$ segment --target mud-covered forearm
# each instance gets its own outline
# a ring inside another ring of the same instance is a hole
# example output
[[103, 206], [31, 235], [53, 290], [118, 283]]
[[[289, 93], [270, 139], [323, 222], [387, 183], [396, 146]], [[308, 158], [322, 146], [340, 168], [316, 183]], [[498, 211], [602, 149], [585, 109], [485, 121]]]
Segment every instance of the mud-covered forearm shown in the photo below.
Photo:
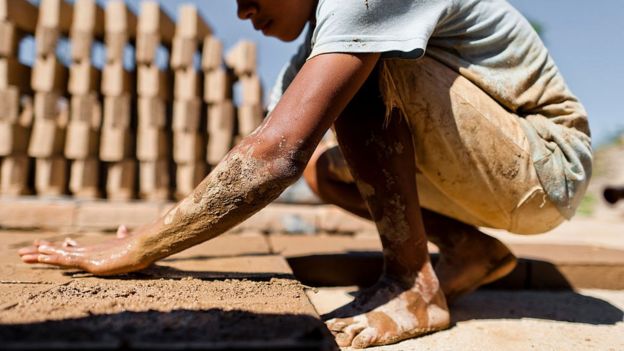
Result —
[[282, 191], [296, 180], [301, 173], [303, 166], [302, 162], [297, 162], [290, 156], [259, 158], [253, 155], [253, 146], [240, 146], [231, 151], [228, 155], [190, 195], [180, 202], [151, 228], [141, 235], [139, 256], [141, 261], [155, 261], [217, 236], [248, 218], [277, 198]]

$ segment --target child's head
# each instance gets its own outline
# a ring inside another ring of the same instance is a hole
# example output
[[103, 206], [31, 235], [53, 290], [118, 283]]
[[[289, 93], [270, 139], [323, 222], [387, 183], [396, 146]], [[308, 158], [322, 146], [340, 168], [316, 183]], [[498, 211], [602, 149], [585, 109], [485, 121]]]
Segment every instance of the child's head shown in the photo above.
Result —
[[237, 0], [238, 9], [237, 13], [239, 18], [243, 20], [249, 19], [256, 30], [260, 30], [265, 36], [272, 36], [284, 41], [290, 41], [294, 40], [300, 35], [308, 21], [313, 18], [318, 0]]

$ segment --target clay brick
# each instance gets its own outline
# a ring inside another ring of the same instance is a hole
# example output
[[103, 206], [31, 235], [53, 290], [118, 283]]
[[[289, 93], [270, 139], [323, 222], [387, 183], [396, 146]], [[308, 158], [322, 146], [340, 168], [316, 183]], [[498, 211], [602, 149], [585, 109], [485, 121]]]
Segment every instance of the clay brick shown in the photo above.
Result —
[[57, 42], [61, 35], [69, 33], [72, 21], [73, 13], [73, 7], [68, 3], [63, 0], [42, 0], [39, 6], [39, 12], [37, 22], [37, 26], [35, 34], [36, 40], [36, 52], [37, 56], [55, 56], [55, 51]]
[[187, 4], [179, 6], [178, 13], [177, 24], [175, 30], [175, 37], [194, 38], [199, 41], [203, 38], [212, 34], [212, 30], [205, 20], [203, 19], [196, 6], [191, 4]]
[[205, 148], [206, 143], [204, 135], [197, 132], [175, 132], [173, 135], [173, 158], [176, 163], [188, 163], [205, 162]]
[[161, 43], [170, 44], [173, 39], [175, 31], [175, 25], [165, 12], [161, 10], [158, 3], [154, 1], [145, 1], [141, 3], [140, 14], [138, 20], [136, 44], [136, 62], [139, 64], [151, 64], [155, 62], [156, 52]]
[[59, 93], [55, 92], [40, 92], [35, 94], [34, 103], [34, 115], [37, 120], [56, 120], [61, 112], [60, 101], [61, 97]]
[[183, 5], [179, 7], [175, 36], [173, 39], [171, 58], [171, 68], [178, 69], [192, 67], [194, 63], [194, 56], [197, 51], [199, 41], [213, 32], [201, 16], [194, 5]]
[[170, 188], [171, 180], [169, 175], [170, 168], [170, 164], [168, 160], [159, 160], [155, 161], [140, 162], [139, 167], [139, 197], [146, 200], [155, 201], [164, 201], [170, 199]]
[[194, 259], [223, 257], [248, 256], [258, 256], [270, 253], [270, 249], [266, 239], [261, 233], [244, 233], [242, 234], [230, 234], [222, 235], [211, 240], [197, 245], [187, 249], [168, 258], [171, 261], [183, 259]]
[[11, 196], [18, 196], [31, 194], [31, 190], [28, 186], [28, 182], [31, 163], [29, 158], [24, 154], [16, 154], [3, 157], [0, 167], [0, 194]]
[[0, 199], [0, 226], [7, 228], [52, 228], [69, 227], [73, 224], [76, 205], [75, 201], [34, 199]]
[[10, 22], [5, 22], [0, 20], [0, 57], [18, 57], [19, 42], [24, 34], [12, 23]]
[[172, 130], [175, 132], [192, 132], [199, 131], [201, 126], [201, 115], [202, 101], [198, 98], [187, 100], [175, 100], [173, 106], [173, 111]]
[[47, 28], [59, 28], [62, 33], [69, 33], [73, 18], [73, 7], [68, 3], [63, 0], [41, 0], [39, 7], [39, 15], [37, 21], [37, 26]]
[[58, 60], [56, 56], [51, 55], [44, 58], [42, 57], [37, 57], [33, 67], [31, 82], [32, 89], [38, 92], [54, 92], [52, 91], [62, 92], [66, 91], [67, 85], [66, 85], [68, 74], [67, 68]]
[[242, 92], [242, 105], [262, 105], [263, 101], [262, 102], [263, 94], [262, 85], [260, 79], [257, 75], [253, 74], [253, 75], [244, 76], [239, 78], [241, 84]]
[[116, 129], [127, 129], [133, 127], [132, 118], [132, 100], [130, 95], [124, 94], [125, 95], [113, 96], [105, 96], [104, 101], [104, 111], [103, 126]]
[[205, 162], [199, 162], [193, 163], [176, 164], [176, 184], [175, 197], [179, 200], [190, 194], [195, 188], [205, 177], [208, 173], [208, 168]]
[[84, 95], [93, 92], [98, 92], [100, 88], [100, 83], [101, 75], [99, 70], [93, 66], [90, 60], [83, 60], [77, 63], [73, 62], [70, 68], [70, 71], [68, 87], [70, 93], [74, 95]]
[[233, 69], [237, 76], [248, 75], [252, 74], [256, 72], [257, 52], [256, 43], [249, 41], [241, 41], [227, 52], [225, 60], [227, 66]]
[[37, 158], [35, 162], [35, 189], [38, 195], [49, 196], [58, 196], [66, 194], [67, 190], [68, 176], [68, 165], [67, 160], [59, 156], [54, 157], [44, 158]]
[[202, 69], [206, 72], [218, 69], [222, 67], [223, 63], [223, 45], [220, 40], [213, 36], [210, 36], [205, 38], [203, 42], [202, 57]]
[[74, 16], [71, 29], [71, 58], [74, 60], [89, 60], [91, 56], [91, 48], [94, 37], [101, 37], [104, 32], [104, 10], [97, 4], [95, 0], [76, 0], [74, 4]]
[[27, 0], [0, 0], [0, 21], [13, 23], [22, 30], [32, 33], [35, 31], [38, 17], [38, 8]]
[[201, 80], [200, 75], [192, 66], [185, 69], [179, 69], [175, 71], [174, 96], [175, 99], [186, 100], [193, 99], [201, 96]]
[[257, 104], [255, 105], [242, 105], [238, 107], [238, 135], [243, 137], [248, 135], [252, 133], [262, 122], [264, 117], [263, 109], [261, 105]]
[[378, 236], [369, 236], [365, 237], [359, 236], [341, 236], [322, 234], [311, 236], [290, 235], [278, 234], [271, 234], [268, 238], [272, 251], [286, 257], [317, 255], [360, 253], [382, 252], [382, 246]]
[[204, 82], [204, 101], [211, 103], [218, 103], [227, 100], [231, 100], [233, 91], [232, 87], [233, 85], [233, 78], [231, 72], [223, 68], [221, 68], [206, 72]]
[[155, 65], [147, 66], [149, 65], [140, 65], [138, 68], [138, 95], [142, 97], [150, 97], [159, 98], [167, 101], [171, 95], [169, 81], [169, 77], [166, 71], [162, 71]]
[[116, 229], [121, 225], [125, 225], [131, 229], [151, 222], [158, 218], [160, 213], [158, 204], [145, 202], [117, 203], [113, 204], [102, 201], [82, 203], [77, 211], [76, 216], [75, 225], [80, 228], [89, 229]]
[[132, 94], [134, 91], [135, 74], [126, 70], [123, 65], [123, 60], [119, 60], [106, 63], [103, 69], [102, 76], [102, 82], [101, 91], [104, 96], [118, 96], [126, 94]]
[[31, 69], [27, 66], [21, 63], [15, 58], [0, 58], [0, 90], [4, 90], [8, 89], [12, 86], [19, 88], [23, 92], [30, 92], [30, 85]]
[[19, 124], [9, 123], [0, 120], [0, 156], [8, 156], [16, 154], [26, 154], [30, 140], [31, 128], [29, 127], [25, 127]]
[[28, 155], [32, 157], [43, 158], [51, 157], [57, 155], [62, 155], [64, 150], [66, 130], [65, 128], [60, 128], [56, 121], [49, 119], [42, 119], [35, 122], [32, 129], [28, 151]]
[[82, 159], [90, 157], [97, 157], [99, 152], [99, 129], [95, 129], [88, 122], [80, 121], [73, 121], [68, 124], [66, 134], [66, 142], [64, 152], [65, 157], [71, 160]]
[[129, 159], [111, 163], [108, 167], [106, 186], [107, 198], [111, 200], [117, 200], [126, 201], [134, 198], [136, 193], [136, 185], [137, 165], [135, 160], [131, 159]]
[[233, 145], [234, 125], [234, 107], [231, 101], [226, 101], [209, 106], [208, 113], [208, 127], [207, 160], [210, 165], [216, 165], [229, 151]]
[[167, 130], [155, 128], [139, 128], [137, 132], [137, 143], [136, 150], [137, 158], [141, 161], [155, 161], [169, 157], [170, 153], [171, 143], [170, 134]]
[[20, 90], [16, 87], [9, 87], [8, 89], [0, 90], [0, 106], [3, 106], [0, 110], [0, 121], [10, 123], [16, 123], [18, 119], [19, 115], [20, 107]]
[[84, 95], [72, 96], [70, 102], [70, 121], [78, 121], [85, 122], [90, 125], [94, 129], [99, 129], [102, 123], [102, 114], [100, 102], [97, 93], [89, 93], [91, 94]]
[[326, 232], [350, 233], [367, 232], [376, 232], [376, 228], [373, 222], [366, 220], [333, 206], [323, 206], [318, 208], [318, 221], [320, 230]]
[[159, 98], [139, 97], [138, 100], [138, 129], [149, 129], [153, 128], [166, 130], [168, 125], [167, 110], [167, 105], [165, 101]]
[[71, 165], [69, 188], [74, 197], [84, 199], [92, 199], [99, 198], [101, 195], [99, 188], [100, 162], [97, 158], [90, 158], [86, 159], [74, 160]]
[[137, 19], [134, 13], [128, 8], [123, 0], [111, 0], [106, 2], [105, 15], [105, 31], [107, 35], [114, 33], [124, 33], [130, 38], [134, 37], [136, 33]]
[[179, 37], [177, 36], [173, 38], [170, 63], [171, 68], [175, 70], [182, 69], [186, 69], [194, 66], [194, 62], [195, 56], [198, 51], [198, 43], [197, 39], [190, 37]]
[[101, 134], [99, 156], [102, 161], [111, 162], [118, 162], [134, 156], [134, 152], [135, 148], [134, 143], [134, 133], [132, 133], [130, 129], [124, 128], [103, 127], [101, 130]]

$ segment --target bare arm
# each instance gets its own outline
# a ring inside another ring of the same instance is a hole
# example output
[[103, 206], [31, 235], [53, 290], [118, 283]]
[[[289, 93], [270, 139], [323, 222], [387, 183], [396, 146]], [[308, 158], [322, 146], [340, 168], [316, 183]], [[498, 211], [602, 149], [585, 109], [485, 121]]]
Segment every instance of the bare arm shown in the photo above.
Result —
[[25, 262], [42, 262], [52, 264], [78, 267], [97, 274], [115, 274], [141, 269], [155, 261], [215, 237], [248, 218], [271, 202], [289, 185], [299, 178], [319, 141], [361, 86], [373, 69], [378, 59], [378, 54], [328, 54], [315, 57], [305, 64], [273, 112], [254, 133], [242, 140], [188, 197], [181, 201], [165, 216], [135, 235], [117, 240], [117, 244], [106, 249], [64, 248], [49, 244], [23, 249], [19, 252]]

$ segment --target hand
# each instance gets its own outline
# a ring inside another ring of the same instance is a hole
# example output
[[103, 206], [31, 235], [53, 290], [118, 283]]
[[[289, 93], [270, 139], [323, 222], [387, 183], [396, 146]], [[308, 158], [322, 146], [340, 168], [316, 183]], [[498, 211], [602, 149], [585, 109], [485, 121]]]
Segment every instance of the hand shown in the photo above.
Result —
[[120, 226], [115, 239], [92, 245], [81, 245], [70, 238], [61, 243], [54, 243], [42, 240], [35, 241], [32, 246], [20, 249], [18, 252], [23, 262], [28, 263], [43, 263], [58, 266], [73, 268], [78, 268], [97, 275], [109, 275], [125, 273], [142, 269], [146, 267], [151, 263], [141, 259], [138, 236], [129, 233], [125, 226]]

